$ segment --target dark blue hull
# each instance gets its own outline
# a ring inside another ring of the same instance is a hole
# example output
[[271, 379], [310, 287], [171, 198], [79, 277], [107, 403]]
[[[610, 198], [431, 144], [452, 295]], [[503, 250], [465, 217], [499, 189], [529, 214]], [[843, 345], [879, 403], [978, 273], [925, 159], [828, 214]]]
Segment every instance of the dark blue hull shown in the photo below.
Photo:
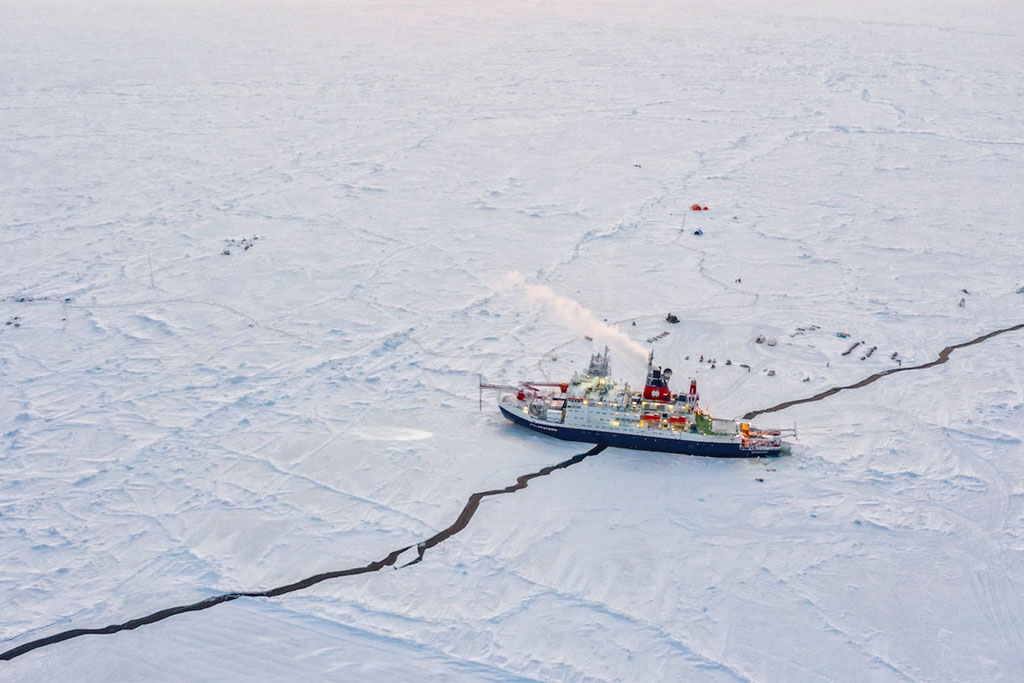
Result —
[[730, 458], [743, 458], [775, 456], [780, 454], [781, 449], [767, 449], [755, 451], [747, 449], [741, 449], [739, 443], [726, 443], [691, 441], [590, 430], [553, 424], [538, 424], [530, 421], [499, 405], [502, 414], [509, 420], [545, 435], [563, 440], [605, 445], [614, 447], [684, 454], [699, 456]]

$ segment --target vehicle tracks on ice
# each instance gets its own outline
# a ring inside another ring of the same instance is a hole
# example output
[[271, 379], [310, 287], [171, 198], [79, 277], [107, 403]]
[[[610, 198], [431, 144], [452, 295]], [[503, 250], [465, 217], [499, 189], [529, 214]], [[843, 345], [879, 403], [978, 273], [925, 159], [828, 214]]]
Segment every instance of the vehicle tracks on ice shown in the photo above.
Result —
[[742, 416], [742, 420], [749, 420], [763, 414], [780, 411], [796, 405], [813, 402], [820, 401], [841, 391], [855, 389], [869, 385], [882, 378], [896, 373], [927, 369], [947, 362], [952, 352], [958, 349], [981, 343], [999, 335], [1010, 332], [1024, 329], [1024, 322], [1013, 326], [989, 332], [974, 339], [945, 347], [939, 353], [937, 359], [926, 363], [914, 366], [891, 368], [871, 375], [853, 384], [842, 386], [834, 387], [807, 398], [786, 401], [768, 408], [749, 412]]
[[167, 608], [142, 617], [100, 628], [83, 628], [73, 629], [28, 642], [0, 653], [0, 660], [10, 660], [34, 650], [85, 635], [106, 635], [128, 630], [155, 623], [176, 615], [203, 610], [241, 598], [270, 598], [305, 589], [328, 580], [380, 571], [385, 567], [394, 566], [402, 554], [415, 547], [418, 557], [400, 567], [407, 567], [421, 561], [427, 551], [465, 529], [477, 511], [483, 498], [513, 493], [526, 488], [531, 480], [574, 465], [605, 450], [606, 446], [598, 445], [589, 450], [534, 472], [517, 477], [516, 483], [500, 489], [485, 490], [471, 494], [457, 519], [450, 525], [418, 544], [406, 546], [391, 552], [383, 558], [361, 566], [317, 574], [293, 583], [262, 591], [247, 591], [231, 592], [212, 597], [190, 604]]

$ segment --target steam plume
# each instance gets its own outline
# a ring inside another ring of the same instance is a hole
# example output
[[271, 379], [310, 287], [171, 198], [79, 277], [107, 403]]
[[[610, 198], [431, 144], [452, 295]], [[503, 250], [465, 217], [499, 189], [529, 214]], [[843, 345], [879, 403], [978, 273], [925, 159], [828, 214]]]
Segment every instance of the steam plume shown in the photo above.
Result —
[[542, 302], [552, 315], [568, 329], [577, 334], [588, 336], [607, 345], [612, 349], [625, 355], [631, 360], [646, 364], [648, 354], [645, 348], [630, 338], [620, 329], [597, 319], [591, 311], [570, 298], [557, 294], [547, 286], [527, 283], [519, 272], [509, 272], [504, 279], [504, 284], [509, 287], [520, 287], [525, 290], [527, 301], [533, 303]]

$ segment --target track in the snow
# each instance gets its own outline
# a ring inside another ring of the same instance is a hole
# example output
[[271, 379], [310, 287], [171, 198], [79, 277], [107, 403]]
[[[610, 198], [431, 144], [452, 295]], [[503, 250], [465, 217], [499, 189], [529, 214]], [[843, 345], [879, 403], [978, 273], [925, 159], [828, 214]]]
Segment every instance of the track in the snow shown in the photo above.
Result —
[[[363, 566], [318, 574], [293, 583], [264, 591], [232, 592], [209, 598], [192, 604], [168, 608], [139, 618], [101, 628], [87, 628], [73, 629], [25, 643], [0, 654], [0, 660], [10, 660], [33, 650], [84, 635], [100, 635], [135, 629], [180, 614], [208, 609], [222, 603], [245, 597], [275, 597], [307, 588], [327, 580], [378, 571], [394, 564], [404, 552], [414, 547], [410, 545], [391, 552], [386, 557]], [[472, 493], [455, 522], [428, 539], [415, 545], [419, 556], [404, 566], [409, 566], [422, 560], [426, 551], [465, 529], [476, 512], [482, 500], [487, 497], [513, 493], [527, 487], [530, 480], [548, 475], [557, 470], [567, 468], [603, 451], [607, 447], [599, 445], [586, 452], [578, 454], [569, 459], [517, 478], [516, 483], [503, 488]]]
[[981, 343], [993, 337], [1009, 332], [1024, 329], [1024, 323], [987, 333], [969, 341], [945, 347], [940, 351], [936, 360], [916, 366], [891, 368], [872, 375], [854, 384], [832, 388], [810, 397], [784, 402], [766, 409], [757, 410], [746, 413], [742, 419], [749, 420], [763, 414], [777, 412], [796, 405], [819, 401], [844, 390], [860, 388], [868, 385], [884, 377], [895, 373], [926, 369], [946, 363], [954, 350]]

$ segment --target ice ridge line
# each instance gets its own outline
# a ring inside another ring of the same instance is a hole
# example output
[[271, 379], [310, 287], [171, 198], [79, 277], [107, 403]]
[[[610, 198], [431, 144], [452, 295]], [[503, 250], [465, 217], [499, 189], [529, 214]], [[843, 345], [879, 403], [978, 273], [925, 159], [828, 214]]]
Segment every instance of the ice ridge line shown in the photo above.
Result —
[[777, 412], [796, 405], [819, 401], [844, 390], [855, 389], [866, 386], [886, 376], [900, 372], [905, 372], [925, 369], [946, 363], [954, 350], [981, 343], [996, 336], [1013, 331], [1024, 329], [1024, 323], [993, 331], [968, 341], [946, 347], [940, 351], [936, 360], [916, 366], [891, 368], [872, 375], [853, 384], [831, 388], [813, 396], [806, 398], [787, 401], [769, 408], [747, 412], [741, 419], [749, 420], [763, 414]]
[[[161, 621], [175, 615], [208, 609], [222, 603], [245, 597], [275, 597], [307, 588], [331, 579], [379, 571], [385, 567], [394, 565], [401, 554], [413, 547], [409, 545], [393, 551], [383, 558], [363, 566], [318, 574], [293, 583], [263, 591], [232, 592], [208, 598], [192, 604], [167, 608], [143, 617], [101, 628], [82, 628], [69, 630], [29, 642], [1, 653], [0, 660], [11, 660], [36, 649], [86, 635], [106, 635], [136, 628]], [[590, 450], [558, 463], [518, 477], [515, 484], [501, 489], [495, 489], [471, 494], [459, 516], [454, 523], [416, 546], [418, 554], [417, 558], [401, 567], [406, 567], [421, 562], [426, 551], [465, 529], [476, 512], [483, 498], [516, 492], [527, 487], [530, 480], [548, 475], [557, 470], [567, 468], [603, 451], [607, 446], [597, 445]]]

